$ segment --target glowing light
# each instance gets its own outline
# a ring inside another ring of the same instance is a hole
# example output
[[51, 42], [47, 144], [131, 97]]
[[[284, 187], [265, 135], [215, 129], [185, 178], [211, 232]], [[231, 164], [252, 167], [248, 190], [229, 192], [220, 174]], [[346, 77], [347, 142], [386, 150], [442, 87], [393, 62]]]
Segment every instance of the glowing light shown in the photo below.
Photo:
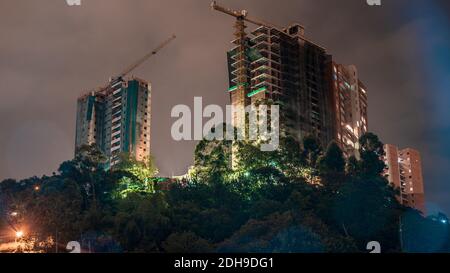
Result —
[[10, 215], [14, 217], [18, 216], [18, 213], [16, 212], [12, 212]]
[[262, 87], [262, 88], [257, 89], [248, 94], [247, 93], [247, 97], [251, 97], [259, 93], [267, 90], [267, 89], [266, 87]]
[[19, 230], [20, 231], [17, 231], [15, 235], [16, 235], [16, 238], [22, 238], [24, 236], [24, 232]]
[[237, 90], [238, 86], [234, 86], [230, 88], [227, 90], [230, 92]]
[[354, 131], [353, 127], [351, 127], [351, 126], [347, 124], [346, 127], [349, 131], [353, 133]]

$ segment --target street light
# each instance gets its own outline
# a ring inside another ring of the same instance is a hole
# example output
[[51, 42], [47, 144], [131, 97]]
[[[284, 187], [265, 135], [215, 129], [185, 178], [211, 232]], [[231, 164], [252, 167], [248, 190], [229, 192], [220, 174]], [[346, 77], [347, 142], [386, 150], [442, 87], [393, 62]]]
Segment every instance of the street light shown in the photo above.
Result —
[[20, 230], [16, 231], [16, 238], [20, 239], [21, 238], [24, 236], [24, 232]]

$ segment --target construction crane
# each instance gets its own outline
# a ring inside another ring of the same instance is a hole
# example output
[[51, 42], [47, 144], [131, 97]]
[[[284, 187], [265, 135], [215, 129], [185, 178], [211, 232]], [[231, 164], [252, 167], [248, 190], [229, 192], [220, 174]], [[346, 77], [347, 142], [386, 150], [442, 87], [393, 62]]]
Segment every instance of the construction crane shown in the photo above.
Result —
[[246, 10], [237, 11], [227, 8], [218, 5], [216, 1], [211, 2], [211, 8], [214, 10], [219, 11], [234, 17], [238, 19], [239, 20], [243, 20], [259, 26], [264, 26], [274, 28], [279, 28], [273, 24], [272, 24], [260, 19], [252, 18], [248, 17], [248, 11]]
[[[248, 17], [248, 11], [246, 10], [237, 11], [227, 8], [223, 7], [218, 4], [217, 5], [217, 1], [212, 1], [211, 6], [212, 9], [226, 14], [232, 16], [236, 18], [238, 22], [241, 21], [242, 23], [239, 25], [243, 25], [244, 20], [245, 21], [260, 26], [262, 26], [270, 28], [274, 28], [279, 30], [283, 29], [273, 24], [260, 19]], [[324, 50], [325, 50], [325, 48], [313, 42], [302, 36], [297, 37], [316, 46]], [[238, 24], [234, 25], [237, 29], [238, 25]], [[289, 35], [288, 33], [285, 34]], [[245, 25], [244, 28], [245, 30]]]
[[[128, 67], [117, 76], [113, 77], [112, 78], [110, 82], [120, 80], [126, 76], [154, 55], [156, 55], [159, 51], [165, 47], [176, 38], [176, 35], [172, 35], [171, 37], [166, 40], [154, 49]], [[97, 90], [100, 91], [104, 90], [108, 88], [110, 84], [108, 83], [103, 86], [98, 88]]]
[[152, 56], [157, 54], [161, 49], [168, 45], [171, 41], [175, 39], [176, 37], [177, 36], [173, 35], [172, 36], [162, 43], [160, 45], [137, 61], [133, 64], [131, 65], [127, 68], [121, 73], [120, 73], [118, 77], [121, 78], [125, 77], [127, 75], [146, 61]]
[[[277, 28], [273, 25], [262, 20], [249, 17], [246, 10], [237, 11], [218, 5], [216, 1], [214, 1], [210, 4], [212, 9], [226, 14], [236, 18], [236, 22], [234, 26], [235, 30], [235, 38], [233, 42], [236, 46], [234, 50], [236, 50], [234, 57], [236, 61], [234, 65], [236, 73], [236, 85], [231, 96], [232, 105], [240, 109], [249, 105], [248, 93], [250, 92], [247, 76], [249, 72], [249, 68], [247, 62], [246, 52], [248, 45], [248, 38], [245, 31], [246, 27], [245, 22], [248, 22], [260, 26], [272, 28]], [[240, 128], [244, 128], [245, 124], [245, 114], [241, 111], [234, 120], [233, 126]]]
[[232, 42], [236, 45], [236, 52], [237, 50], [236, 59], [237, 60], [236, 65], [237, 87], [235, 92], [236, 104], [243, 105], [247, 105], [247, 100], [246, 98], [248, 89], [246, 83], [247, 79], [248, 69], [246, 65], [246, 51], [248, 39], [245, 31], [246, 27], [245, 22], [249, 22], [256, 25], [261, 26], [272, 28], [278, 28], [274, 25], [266, 22], [260, 19], [250, 18], [247, 10], [236, 11], [231, 9], [220, 6], [216, 1], [212, 1], [211, 6], [212, 9], [226, 14], [232, 16], [236, 18], [235, 28], [236, 30], [234, 34], [236, 39]]

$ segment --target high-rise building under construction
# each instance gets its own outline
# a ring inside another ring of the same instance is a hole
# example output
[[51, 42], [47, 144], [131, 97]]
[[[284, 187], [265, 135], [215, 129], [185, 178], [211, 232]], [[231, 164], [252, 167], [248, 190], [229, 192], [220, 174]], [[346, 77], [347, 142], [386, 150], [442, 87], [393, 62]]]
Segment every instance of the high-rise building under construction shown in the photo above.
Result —
[[128, 154], [139, 161], [143, 161], [150, 157], [150, 135], [151, 105], [151, 88], [149, 83], [136, 77], [127, 77], [131, 72], [157, 53], [175, 39], [175, 35], [172, 36], [121, 72], [118, 76], [112, 77], [108, 84], [86, 94], [78, 98], [77, 107], [76, 130], [76, 138], [75, 151], [77, 152], [81, 146], [95, 144], [99, 149], [108, 159], [108, 168], [112, 167], [120, 162], [121, 154]]
[[[332, 98], [327, 80], [327, 67], [331, 60], [325, 49], [305, 39], [303, 26], [296, 24], [282, 30], [262, 25], [251, 33], [252, 37], [245, 36], [245, 57], [240, 56], [240, 38], [234, 41], [236, 45], [228, 54], [230, 88], [229, 89], [232, 106], [246, 106], [261, 100], [271, 100], [281, 106], [280, 121], [282, 132], [300, 139], [307, 134], [312, 134], [318, 137], [324, 146], [333, 139], [332, 124], [333, 116], [329, 110], [332, 106]], [[234, 126], [240, 126], [236, 121], [242, 119], [234, 117]], [[238, 93], [240, 85], [245, 94]], [[244, 79], [238, 77], [240, 75], [247, 75]]]
[[[327, 146], [330, 141], [335, 140], [341, 147], [347, 155], [353, 155], [357, 147], [358, 138], [367, 131], [367, 90], [358, 78], [356, 67], [352, 66], [345, 66], [336, 64], [324, 48], [305, 38], [305, 30], [300, 24], [294, 24], [281, 30], [274, 27], [263, 25], [255, 29], [250, 35], [244, 34], [244, 28], [237, 32], [236, 38], [232, 43], [236, 45], [228, 53], [229, 83], [229, 92], [232, 105], [236, 107], [243, 107], [254, 104], [258, 101], [268, 99], [279, 105], [281, 110], [280, 119], [281, 132], [300, 140], [306, 135], [312, 135], [318, 138], [323, 147]], [[234, 126], [241, 127], [245, 120], [242, 114], [236, 113], [232, 120]]]
[[109, 168], [120, 162], [120, 154], [125, 153], [130, 154], [140, 162], [150, 156], [150, 146], [151, 90], [150, 86], [146, 81], [133, 77], [129, 79], [119, 78], [110, 82], [106, 87], [99, 90], [90, 92], [80, 97], [77, 104], [76, 141], [76, 150], [82, 146], [95, 144], [109, 159]]

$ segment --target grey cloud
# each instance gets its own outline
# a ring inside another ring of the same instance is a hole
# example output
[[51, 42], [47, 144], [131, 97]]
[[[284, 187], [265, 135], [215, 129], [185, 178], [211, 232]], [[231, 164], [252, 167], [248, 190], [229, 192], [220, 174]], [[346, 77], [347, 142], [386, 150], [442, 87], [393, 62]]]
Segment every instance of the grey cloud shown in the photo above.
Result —
[[[1, 0], [0, 8], [0, 116], [0, 179], [9, 177], [22, 178], [32, 175], [48, 174], [55, 170], [60, 162], [71, 158], [73, 154], [76, 98], [82, 93], [107, 81], [108, 77], [117, 73], [173, 33], [177, 34], [177, 40], [133, 73], [152, 82], [153, 89], [152, 98], [152, 150], [163, 175], [182, 174], [192, 162], [195, 142], [173, 142], [170, 136], [171, 119], [170, 110], [176, 104], [192, 105], [194, 96], [203, 95], [205, 103], [225, 105], [228, 101], [225, 51], [231, 46], [233, 19], [210, 10], [209, 0], [82, 0], [82, 7], [68, 7], [63, 0]], [[432, 200], [442, 201], [439, 192], [441, 183], [435, 174], [450, 175], [443, 165], [435, 166], [430, 162], [432, 153], [425, 127], [428, 116], [423, 104], [426, 83], [416, 62], [417, 50], [414, 46], [416, 31], [421, 18], [401, 18], [403, 6], [413, 3], [409, 0], [383, 1], [383, 7], [376, 8], [367, 6], [364, 0], [281, 0], [222, 0], [223, 4], [231, 7], [248, 9], [250, 14], [282, 26], [297, 21], [305, 25], [308, 37], [327, 48], [340, 63], [357, 65], [362, 78], [370, 90], [369, 107], [369, 126], [387, 142], [417, 148], [424, 153], [427, 190], [427, 196]], [[446, 208], [450, 213], [450, 203], [445, 203]]]

